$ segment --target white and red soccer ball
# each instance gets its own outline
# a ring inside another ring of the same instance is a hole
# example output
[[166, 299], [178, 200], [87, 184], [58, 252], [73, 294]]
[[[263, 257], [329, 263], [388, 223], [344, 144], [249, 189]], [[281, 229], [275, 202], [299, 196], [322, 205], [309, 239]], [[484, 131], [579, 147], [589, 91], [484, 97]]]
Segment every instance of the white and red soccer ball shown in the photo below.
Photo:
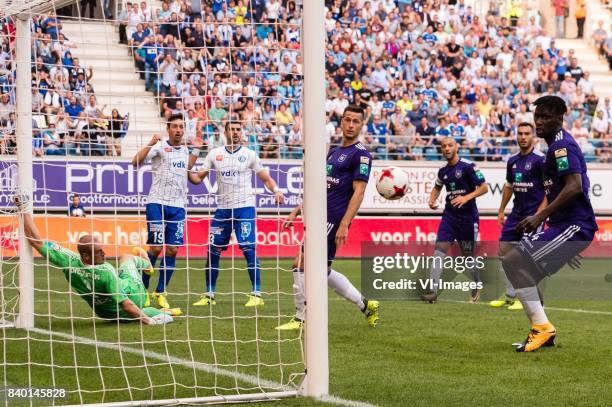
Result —
[[405, 171], [397, 167], [388, 167], [382, 169], [376, 179], [376, 189], [381, 196], [388, 200], [396, 200], [401, 198], [406, 194], [408, 187], [408, 177]]

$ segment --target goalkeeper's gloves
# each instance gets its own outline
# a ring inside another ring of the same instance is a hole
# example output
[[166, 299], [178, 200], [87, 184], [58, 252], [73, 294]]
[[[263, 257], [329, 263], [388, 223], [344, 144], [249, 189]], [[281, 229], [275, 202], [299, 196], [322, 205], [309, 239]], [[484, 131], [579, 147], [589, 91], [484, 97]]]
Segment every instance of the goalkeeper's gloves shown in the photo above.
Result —
[[173, 322], [173, 317], [168, 314], [161, 312], [155, 316], [150, 318], [150, 325], [161, 325]]
[[31, 204], [31, 202], [30, 195], [26, 193], [17, 193], [17, 194], [13, 196], [13, 201], [20, 212], [22, 212], [29, 211]]

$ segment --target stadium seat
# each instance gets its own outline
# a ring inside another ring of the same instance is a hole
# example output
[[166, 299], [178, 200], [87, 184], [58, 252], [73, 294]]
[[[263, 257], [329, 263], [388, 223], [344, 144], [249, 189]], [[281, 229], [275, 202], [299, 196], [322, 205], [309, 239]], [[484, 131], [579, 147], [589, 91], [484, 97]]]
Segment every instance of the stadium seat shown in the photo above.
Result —
[[428, 147], [427, 149], [426, 147], [424, 154], [425, 160], [430, 161], [436, 161], [440, 159], [440, 157], [435, 147]]

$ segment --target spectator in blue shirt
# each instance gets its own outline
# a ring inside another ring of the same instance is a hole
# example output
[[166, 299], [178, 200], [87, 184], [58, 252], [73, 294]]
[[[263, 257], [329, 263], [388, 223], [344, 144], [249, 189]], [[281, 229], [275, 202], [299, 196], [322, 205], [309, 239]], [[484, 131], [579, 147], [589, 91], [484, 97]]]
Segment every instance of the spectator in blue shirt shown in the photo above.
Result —
[[83, 111], [83, 107], [82, 104], [78, 102], [76, 97], [75, 96], [71, 96], [69, 100], [69, 104], [65, 107], [65, 111], [69, 116], [72, 120], [78, 117], [79, 113]]
[[376, 115], [373, 120], [368, 126], [368, 131], [371, 135], [375, 136], [379, 143], [383, 145], [387, 143], [387, 135], [389, 134], [389, 130], [386, 123], [382, 121], [380, 116]]
[[56, 15], [56, 14], [53, 10], [44, 21], [42, 25], [45, 34], [50, 34], [51, 38], [57, 40], [59, 37], [59, 30], [61, 27], [59, 20]]
[[68, 216], [73, 217], [86, 217], [86, 213], [84, 207], [80, 201], [80, 197], [77, 193], [73, 193], [71, 197], [70, 198], [71, 201], [68, 207]]
[[152, 82], [154, 82], [154, 77], [151, 73], [155, 74], [158, 70], [158, 61], [164, 57], [164, 55], [161, 49], [158, 45], [155, 36], [151, 35], [144, 40], [138, 47], [139, 50], [141, 48], [145, 50], [145, 82], [147, 91], [151, 91], [154, 85]]

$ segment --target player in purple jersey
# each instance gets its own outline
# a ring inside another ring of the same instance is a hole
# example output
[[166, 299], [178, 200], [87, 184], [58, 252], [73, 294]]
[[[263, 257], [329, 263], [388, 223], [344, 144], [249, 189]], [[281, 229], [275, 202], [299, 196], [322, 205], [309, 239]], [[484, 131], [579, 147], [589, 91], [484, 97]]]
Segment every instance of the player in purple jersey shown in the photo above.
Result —
[[[434, 257], [441, 261], [434, 261], [430, 272], [431, 292], [422, 295], [420, 299], [432, 303], [436, 301], [441, 280], [442, 268], [442, 261], [454, 241], [458, 242], [464, 255], [471, 255], [474, 250], [474, 245], [478, 237], [479, 215], [475, 199], [489, 191], [482, 173], [473, 162], [459, 157], [458, 152], [458, 145], [453, 137], [445, 137], [441, 143], [441, 150], [448, 164], [440, 169], [429, 199], [429, 205], [431, 209], [438, 209], [437, 200], [444, 186], [447, 192], [445, 207], [438, 230]], [[476, 288], [471, 290], [471, 301], [475, 302], [479, 300], [480, 290]], [[472, 273], [475, 282], [480, 283], [480, 277], [477, 269], [473, 269]]]
[[530, 233], [536, 231], [547, 217], [547, 230], [523, 238], [517, 247], [513, 247], [503, 260], [503, 267], [516, 292], [517, 296], [523, 305], [531, 324], [531, 329], [526, 340], [515, 349], [520, 352], [532, 352], [543, 346], [553, 346], [556, 333], [555, 327], [549, 322], [543, 307], [537, 286], [542, 279], [555, 273], [567, 263], [574, 268], [579, 267], [579, 254], [590, 245], [598, 228], [588, 193], [590, 187], [586, 164], [580, 148], [570, 134], [563, 130], [563, 117], [567, 110], [565, 102], [557, 96], [542, 96], [533, 103], [536, 107], [534, 117], [537, 136], [546, 140], [548, 148], [544, 164], [544, 186], [548, 205], [540, 211], [524, 219], [516, 227], [517, 233]]
[[[499, 254], [500, 260], [503, 260], [503, 256], [524, 237], [515, 230], [518, 223], [528, 216], [532, 215], [546, 206], [546, 200], [544, 196], [543, 177], [544, 155], [534, 149], [534, 142], [533, 125], [527, 122], [523, 122], [518, 125], [517, 132], [517, 141], [520, 151], [509, 159], [507, 163], [506, 182], [502, 194], [502, 198], [498, 214], [498, 224], [502, 229], [500, 237]], [[516, 293], [501, 266], [500, 271], [506, 287], [505, 296], [499, 299], [490, 302], [490, 306], [497, 308], [508, 306], [508, 310], [523, 310], [522, 304], [516, 298]], [[505, 209], [514, 193], [513, 207], [510, 215], [506, 218]]]
[[[337, 247], [345, 244], [351, 222], [356, 215], [363, 200], [366, 187], [369, 179], [372, 162], [372, 158], [365, 146], [358, 141], [364, 122], [365, 111], [360, 106], [349, 105], [344, 110], [341, 122], [341, 126], [343, 134], [341, 145], [328, 153], [326, 169], [327, 177], [327, 220], [328, 286], [338, 294], [355, 304], [364, 314], [370, 326], [376, 326], [379, 319], [378, 315], [379, 301], [365, 299], [362, 295], [345, 276], [331, 268]], [[289, 330], [300, 329], [303, 325], [305, 313], [305, 298], [302, 253], [301, 250], [293, 263], [294, 291], [294, 298], [296, 309], [296, 315], [288, 322], [277, 327], [278, 330]], [[301, 212], [301, 205], [293, 210], [286, 220], [284, 227], [290, 227]]]

